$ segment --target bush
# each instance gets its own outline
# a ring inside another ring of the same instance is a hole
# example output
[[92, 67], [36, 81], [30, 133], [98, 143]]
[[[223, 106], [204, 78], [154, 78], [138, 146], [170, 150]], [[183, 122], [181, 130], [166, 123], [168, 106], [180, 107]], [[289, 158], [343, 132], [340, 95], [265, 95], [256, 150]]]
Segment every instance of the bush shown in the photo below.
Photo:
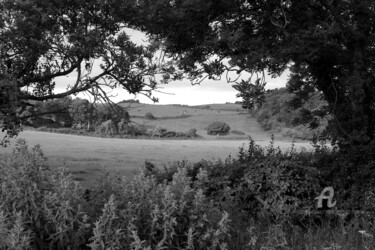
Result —
[[130, 186], [119, 179], [115, 185], [113, 179], [109, 179], [110, 184], [105, 186], [119, 186], [119, 191], [107, 197], [93, 195], [93, 203], [105, 201], [104, 208], [95, 224], [94, 235], [90, 239], [90, 246], [94, 248], [103, 245], [117, 249], [154, 249], [158, 248], [175, 249], [214, 249], [225, 246], [225, 242], [228, 238], [228, 219], [227, 214], [214, 207], [212, 203], [204, 196], [202, 190], [194, 188], [184, 169], [178, 169], [171, 182], [167, 184], [158, 184], [152, 176], [141, 174], [135, 177]]
[[268, 149], [263, 149], [251, 141], [249, 145], [248, 149], [241, 148], [239, 154], [239, 159], [228, 158], [224, 161], [203, 161], [193, 164], [184, 161], [175, 163], [162, 171], [153, 169], [152, 173], [161, 184], [165, 181], [170, 181], [172, 176], [180, 166], [186, 167], [188, 176], [193, 180], [197, 180], [199, 175], [203, 173], [206, 177], [196, 184], [203, 190], [205, 195], [213, 199], [218, 205], [228, 211], [237, 208], [248, 216], [255, 218], [261, 211], [272, 219], [284, 217], [291, 218], [300, 216], [296, 211], [310, 211], [314, 209], [315, 197], [318, 196], [321, 190], [321, 176], [318, 170], [314, 167], [309, 165], [309, 161], [313, 158], [313, 153], [297, 153], [292, 149], [286, 153], [281, 152], [279, 148], [274, 148], [272, 140]]
[[[256, 116], [258, 121], [263, 129], [267, 131], [281, 132], [285, 136], [292, 136], [293, 138], [304, 139], [311, 139], [314, 134], [319, 134], [323, 135], [328, 123], [329, 117], [323, 117], [326, 104], [326, 102], [322, 100], [320, 94], [315, 94], [307, 96], [303, 98], [297, 95], [288, 92], [286, 88], [282, 88], [273, 90], [266, 94], [265, 102], [263, 103], [262, 107], [257, 110], [252, 111], [252, 116]], [[300, 128], [305, 127], [305, 130]]]
[[60, 170], [55, 173], [51, 172], [44, 166], [45, 158], [40, 148], [36, 146], [30, 150], [24, 141], [20, 141], [12, 154], [2, 158], [0, 165], [0, 181], [2, 185], [0, 192], [0, 249], [87, 249], [87, 245], [92, 249], [224, 249], [229, 238], [228, 230], [228, 214], [222, 211], [211, 202], [209, 198], [205, 197], [202, 190], [194, 186], [192, 181], [183, 168], [177, 169], [170, 182], [161, 184], [157, 183], [152, 175], [146, 175], [143, 171], [129, 183], [123, 178], [105, 176], [96, 188], [87, 191], [83, 194], [65, 170]]
[[176, 137], [179, 138], [186, 138], [187, 136], [187, 134], [183, 132], [176, 132]]
[[0, 230], [1, 238], [0, 242], [5, 242], [5, 249], [78, 249], [86, 245], [85, 235], [88, 229], [87, 218], [82, 211], [79, 189], [64, 169], [61, 169], [54, 173], [50, 172], [45, 165], [45, 156], [38, 145], [29, 150], [24, 140], [19, 140], [14, 151], [0, 162], [0, 182], [2, 186], [0, 190]]
[[110, 136], [117, 134], [117, 129], [115, 123], [111, 120], [110, 120], [103, 122], [101, 125], [96, 128], [97, 132], [101, 134], [112, 135]]
[[193, 139], [197, 137], [198, 137], [197, 130], [194, 128], [190, 129], [190, 130], [186, 132], [186, 136], [189, 138]]
[[207, 129], [207, 134], [210, 135], [225, 135], [229, 133], [230, 129], [229, 125], [223, 122], [214, 122], [209, 125]]
[[[186, 161], [176, 162], [161, 170], [148, 161], [143, 171], [129, 182], [124, 178], [105, 175], [94, 188], [82, 192], [63, 168], [52, 173], [45, 164], [45, 157], [39, 146], [29, 149], [24, 140], [19, 140], [13, 152], [0, 158], [0, 249], [96, 249], [288, 249], [324, 249], [328, 246], [346, 249], [372, 249], [375, 243], [373, 218], [375, 202], [374, 194], [375, 168], [373, 151], [375, 146], [354, 147], [348, 152], [341, 152], [316, 144], [312, 153], [302, 150], [297, 152], [293, 147], [285, 153], [274, 147], [272, 140], [268, 148], [262, 148], [250, 140], [248, 148], [241, 148], [237, 160], [229, 157], [224, 161], [202, 161], [194, 164]], [[325, 186], [334, 186], [338, 209], [364, 209], [365, 213], [353, 216], [352, 220], [347, 218], [345, 222], [336, 215], [309, 215], [314, 205], [314, 200]], [[321, 223], [310, 225], [315, 220], [307, 220], [308, 216], [315, 218]]]
[[163, 137], [164, 135], [167, 131], [167, 129], [160, 127], [156, 127], [158, 128], [155, 128], [152, 134], [152, 136], [157, 137]]
[[233, 130], [232, 129], [231, 134], [240, 135], [245, 135], [245, 133], [241, 131], [237, 130]]
[[145, 115], [145, 118], [151, 120], [155, 120], [156, 118], [151, 112], [147, 112]]
[[168, 131], [167, 129], [160, 127], [158, 127], [153, 130], [149, 130], [147, 134], [150, 136], [164, 138], [193, 138], [197, 136], [196, 131], [196, 129], [192, 129], [187, 132], [187, 133], [182, 132]]

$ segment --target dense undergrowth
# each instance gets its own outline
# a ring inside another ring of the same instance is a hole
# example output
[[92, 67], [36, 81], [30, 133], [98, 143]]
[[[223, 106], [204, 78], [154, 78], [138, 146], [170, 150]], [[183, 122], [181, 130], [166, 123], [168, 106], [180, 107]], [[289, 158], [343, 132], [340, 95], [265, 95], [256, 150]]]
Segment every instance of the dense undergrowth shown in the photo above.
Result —
[[[19, 141], [12, 153], [2, 158], [0, 164], [0, 249], [373, 249], [375, 245], [375, 229], [373, 211], [375, 207], [374, 168], [374, 156], [368, 153], [369, 148], [357, 148], [343, 154], [334, 149], [315, 144], [315, 151], [296, 150], [292, 147], [285, 153], [274, 147], [273, 142], [265, 149], [258, 146], [251, 140], [247, 148], [241, 148], [237, 157], [215, 162], [203, 161], [194, 164], [186, 161], [177, 162], [161, 170], [147, 161], [144, 168], [130, 183], [121, 177], [108, 175], [102, 177], [95, 188], [82, 190], [65, 170], [49, 171], [43, 153], [38, 145], [30, 149], [24, 141]], [[316, 210], [316, 198], [325, 186], [334, 186], [337, 211], [330, 213]]]
[[297, 95], [289, 92], [286, 88], [281, 88], [279, 89], [275, 89], [266, 94], [264, 102], [261, 107], [256, 110], [252, 111], [252, 115], [256, 117], [259, 123], [263, 129], [297, 139], [311, 140], [315, 137], [321, 137], [325, 136], [328, 122], [328, 116], [323, 116], [327, 103], [322, 98], [321, 94], [317, 93], [303, 97]]

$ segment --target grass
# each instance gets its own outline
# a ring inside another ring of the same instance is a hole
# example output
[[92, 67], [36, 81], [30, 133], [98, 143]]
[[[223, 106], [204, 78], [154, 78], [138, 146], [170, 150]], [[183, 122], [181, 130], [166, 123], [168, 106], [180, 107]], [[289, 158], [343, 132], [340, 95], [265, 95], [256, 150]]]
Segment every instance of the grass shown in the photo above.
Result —
[[[235, 139], [247, 139], [249, 135], [255, 140], [269, 140], [270, 134], [262, 129], [259, 125], [256, 119], [252, 118], [250, 114], [243, 110], [239, 104], [216, 104], [196, 106], [161, 105], [137, 104], [127, 105], [129, 104], [122, 104], [123, 107], [127, 107], [130, 115], [133, 121], [139, 124], [145, 125], [150, 128], [162, 127], [170, 131], [185, 132], [192, 128], [197, 129], [197, 133], [205, 139], [216, 139], [216, 136], [208, 135], [206, 129], [210, 124], [216, 121], [225, 122], [234, 130], [242, 131], [245, 134], [230, 134], [222, 138]], [[145, 113], [151, 113], [155, 116], [156, 120], [151, 120], [144, 117]], [[207, 106], [211, 107], [209, 109], [203, 108]]]
[[[218, 139], [210, 140], [164, 140], [130, 139], [102, 138], [60, 134], [32, 131], [23, 131], [19, 137], [26, 139], [30, 145], [40, 144], [48, 159], [48, 164], [55, 169], [64, 165], [73, 173], [75, 178], [81, 178], [83, 186], [88, 186], [95, 185], [98, 176], [107, 172], [116, 173], [132, 178], [144, 164], [147, 159], [161, 168], [171, 162], [187, 159], [192, 162], [196, 162], [202, 159], [210, 160], [219, 158], [223, 159], [230, 155], [235, 156], [238, 152], [239, 147], [248, 142], [247, 140], [222, 140]], [[276, 145], [286, 150], [291, 145], [291, 141], [277, 141]], [[268, 146], [269, 138], [256, 142], [263, 146]], [[309, 143], [296, 143], [296, 147], [309, 147]], [[6, 149], [2, 148], [1, 152], [9, 152], [11, 148]]]
[[[149, 128], [163, 127], [170, 131], [185, 132], [195, 127], [202, 138], [193, 140], [178, 140], [140, 139], [126, 139], [91, 137], [67, 134], [60, 134], [32, 131], [25, 131], [21, 133], [20, 138], [25, 138], [31, 145], [40, 144], [49, 160], [48, 164], [54, 169], [66, 165], [73, 174], [75, 179], [81, 181], [83, 185], [88, 186], [95, 185], [97, 177], [107, 172], [116, 173], [132, 178], [137, 171], [142, 167], [146, 159], [161, 168], [171, 162], [187, 159], [193, 163], [201, 160], [224, 159], [229, 155], [236, 156], [239, 147], [248, 142], [249, 135], [260, 145], [267, 146], [270, 139], [270, 134], [262, 129], [255, 119], [241, 109], [241, 105], [233, 104], [213, 104], [206, 110], [206, 105], [198, 106], [132, 104], [120, 104], [127, 108], [134, 121]], [[210, 123], [215, 121], [226, 122], [231, 128], [234, 133], [219, 137], [208, 135], [206, 129]], [[292, 140], [276, 135], [277, 145], [284, 149], [290, 147]], [[149, 120], [143, 116], [147, 113], [152, 113], [157, 119]], [[308, 143], [296, 144], [297, 148], [301, 146], [308, 147]]]
[[[44, 230], [60, 244], [71, 244], [67, 239], [82, 240], [86, 247], [89, 240], [92, 245], [109, 247], [112, 243], [124, 247], [124, 243], [134, 238], [139, 249], [146, 249], [147, 244], [157, 244], [165, 241], [165, 249], [182, 249], [170, 247], [174, 242], [176, 246], [187, 245], [184, 234], [192, 227], [191, 238], [196, 237], [197, 245], [188, 249], [215, 249], [210, 242], [223, 242], [223, 249], [323, 249], [327, 250], [350, 249], [375, 249], [373, 220], [362, 215], [349, 221], [336, 216], [328, 216], [328, 212], [312, 220], [302, 219], [297, 221], [281, 218], [277, 220], [262, 213], [253, 216], [245, 213], [231, 200], [219, 199], [219, 206], [214, 205], [210, 197], [205, 198], [202, 188], [211, 187], [204, 184], [210, 179], [206, 172], [201, 171], [196, 183], [192, 183], [186, 168], [181, 168], [170, 183], [158, 185], [146, 175], [135, 177], [132, 185], [125, 185], [122, 180], [108, 179], [108, 183], [84, 195], [85, 199], [77, 195], [75, 188], [70, 188], [68, 179], [61, 175], [47, 179], [49, 190], [41, 196], [35, 188], [45, 190], [43, 185], [31, 185], [30, 180], [38, 180], [43, 170], [39, 165], [38, 157], [32, 157], [22, 154], [17, 159], [15, 167], [7, 167], [1, 175], [6, 203], [0, 209], [14, 209], [14, 211], [23, 211], [28, 217], [21, 218], [21, 212], [15, 219], [11, 212], [5, 213], [2, 220], [6, 221], [1, 226], [13, 234], [3, 234], [1, 238], [17, 240], [13, 235], [33, 237], [33, 232], [41, 233], [36, 238], [41, 240]], [[180, 153], [177, 147], [181, 141], [121, 140], [111, 139], [105, 140], [97, 138], [50, 134], [37, 132], [27, 132], [22, 135], [34, 144], [38, 139], [44, 141], [45, 154], [49, 155], [48, 150], [57, 150], [61, 153], [68, 153], [64, 159], [74, 162], [86, 161], [100, 164], [108, 159], [125, 163], [119, 154], [120, 150], [129, 150], [136, 145], [151, 149], [157, 146], [166, 147], [170, 142], [174, 149], [165, 148], [158, 153], [171, 152]], [[101, 173], [103, 169], [92, 167], [87, 169], [70, 169], [75, 181], [84, 182], [87, 175]], [[194, 141], [183, 146], [184, 150], [190, 146], [198, 155], [202, 152], [195, 146], [205, 142], [205, 148], [213, 144], [214, 140]], [[68, 152], [58, 147], [66, 143], [70, 144], [72, 150]], [[290, 145], [280, 141], [275, 143], [283, 148]], [[218, 141], [221, 146], [237, 141]], [[77, 225], [86, 225], [86, 230], [77, 230]], [[73, 210], [81, 203], [85, 210]], [[83, 157], [77, 159], [72, 152], [76, 152]], [[27, 226], [35, 231], [29, 232], [23, 228]], [[220, 217], [222, 209], [228, 212], [228, 218], [226, 212]], [[131, 147], [122, 147], [124, 141]], [[14, 197], [27, 202], [18, 202]], [[94, 218], [86, 222], [84, 218]], [[48, 226], [40, 227], [41, 222]], [[20, 217], [19, 223], [13, 221]], [[31, 168], [34, 161], [38, 164]], [[86, 237], [74, 237], [80, 234]], [[29, 249], [24, 246], [17, 249]], [[80, 216], [87, 213], [89, 217]], [[46, 243], [50, 238], [45, 236]], [[29, 207], [31, 203], [36, 207]], [[69, 247], [60, 247], [61, 250]], [[76, 246], [69, 249], [78, 249]], [[132, 235], [128, 234], [130, 228]], [[88, 150], [93, 152], [84, 153]], [[18, 237], [19, 241], [24, 238]]]

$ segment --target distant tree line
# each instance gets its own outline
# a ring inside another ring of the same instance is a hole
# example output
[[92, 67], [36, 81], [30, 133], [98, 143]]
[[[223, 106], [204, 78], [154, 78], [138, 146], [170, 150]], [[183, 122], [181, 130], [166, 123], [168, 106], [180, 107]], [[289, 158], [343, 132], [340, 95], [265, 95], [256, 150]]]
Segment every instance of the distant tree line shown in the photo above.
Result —
[[[28, 114], [29, 118], [26, 120], [25, 125], [30, 125], [36, 127], [46, 126], [59, 127], [69, 127], [77, 129], [86, 129], [87, 131], [94, 130], [99, 127], [104, 123], [108, 124], [108, 120], [115, 125], [117, 132], [118, 126], [124, 126], [123, 123], [127, 125], [130, 121], [129, 113], [122, 107], [116, 104], [103, 103], [95, 104], [85, 99], [66, 97], [61, 99], [50, 100], [45, 102], [36, 102], [34, 105], [34, 109]], [[45, 115], [40, 116], [40, 113]], [[38, 114], [37, 116], [33, 114]]]
[[318, 93], [310, 94], [302, 99], [300, 95], [298, 95], [291, 93], [285, 88], [270, 90], [266, 95], [262, 106], [253, 112], [263, 129], [280, 132], [284, 132], [288, 135], [303, 139], [312, 139], [315, 134], [323, 137], [327, 132], [327, 118], [325, 115], [325, 110], [327, 107], [327, 102], [323, 100], [322, 94]]
[[140, 103], [140, 101], [135, 99], [127, 99], [129, 100], [124, 100], [119, 102], [119, 104], [122, 103]]

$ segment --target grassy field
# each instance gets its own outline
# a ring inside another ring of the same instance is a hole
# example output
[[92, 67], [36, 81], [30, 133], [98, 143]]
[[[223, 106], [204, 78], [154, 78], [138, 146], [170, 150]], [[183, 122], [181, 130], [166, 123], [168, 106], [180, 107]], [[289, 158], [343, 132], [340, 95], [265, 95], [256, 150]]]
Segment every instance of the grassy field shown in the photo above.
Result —
[[[230, 155], [236, 156], [240, 147], [248, 142], [249, 135], [260, 145], [267, 146], [270, 140], [271, 135], [260, 128], [256, 120], [252, 117], [237, 104], [216, 104], [196, 106], [168, 105], [129, 104], [125, 103], [121, 105], [127, 108], [134, 122], [145, 125], [149, 128], [163, 127], [171, 131], [185, 132], [192, 128], [196, 128], [201, 138], [193, 140], [168, 140], [146, 139], [123, 139], [90, 137], [31, 131], [23, 131], [19, 137], [27, 140], [30, 145], [40, 144], [48, 159], [48, 164], [54, 169], [65, 165], [74, 176], [77, 181], [81, 181], [85, 185], [93, 185], [99, 175], [109, 172], [124, 175], [130, 178], [143, 166], [146, 159], [159, 167], [163, 167], [175, 161], [188, 160], [192, 162], [196, 162], [201, 160], [224, 159]], [[231, 134], [219, 137], [207, 135], [206, 126], [215, 121], [226, 122], [232, 129], [245, 133], [245, 135]], [[285, 150], [291, 146], [291, 139], [276, 135], [276, 145]], [[145, 119], [144, 115], [149, 112], [157, 118], [154, 120]], [[298, 142], [295, 147], [310, 147], [307, 142]], [[1, 152], [8, 152], [12, 149], [0, 148]]]
[[[116, 173], [131, 177], [143, 166], [145, 161], [148, 160], [159, 167], [163, 167], [169, 163], [180, 160], [187, 160], [194, 162], [204, 159], [208, 160], [217, 159], [224, 159], [230, 155], [234, 157], [237, 155], [239, 147], [247, 143], [247, 140], [158, 140], [136, 139], [124, 139], [102, 138], [80, 136], [31, 131], [23, 131], [19, 137], [27, 140], [30, 145], [40, 144], [48, 159], [48, 163], [51, 169], [66, 166], [71, 172], [77, 181], [82, 181], [82, 185], [93, 185], [99, 175], [107, 172]], [[285, 141], [277, 141], [276, 145], [284, 149], [290, 148], [291, 142]], [[309, 147], [309, 143], [296, 143], [296, 147]], [[263, 140], [256, 143], [265, 146], [268, 144], [268, 140]], [[8, 152], [12, 149], [11, 148], [1, 148], [2, 153]], [[14, 140], [12, 144], [14, 147]]]
[[[216, 139], [216, 136], [208, 135], [206, 129], [210, 124], [216, 121], [226, 122], [231, 128], [231, 130], [235, 130], [243, 132], [246, 135], [230, 134], [222, 137], [222, 139], [247, 139], [250, 135], [255, 141], [269, 140], [270, 134], [266, 132], [260, 127], [255, 119], [251, 117], [249, 113], [243, 110], [239, 104], [216, 104], [196, 106], [166, 105], [131, 104], [122, 104], [122, 106], [127, 108], [133, 121], [152, 129], [159, 127], [165, 128], [172, 131], [179, 132], [185, 132], [192, 128], [197, 129], [197, 133], [205, 139]], [[146, 113], [151, 113], [155, 116], [156, 120], [149, 120], [144, 117]], [[283, 140], [283, 138], [278, 138], [279, 140]]]

